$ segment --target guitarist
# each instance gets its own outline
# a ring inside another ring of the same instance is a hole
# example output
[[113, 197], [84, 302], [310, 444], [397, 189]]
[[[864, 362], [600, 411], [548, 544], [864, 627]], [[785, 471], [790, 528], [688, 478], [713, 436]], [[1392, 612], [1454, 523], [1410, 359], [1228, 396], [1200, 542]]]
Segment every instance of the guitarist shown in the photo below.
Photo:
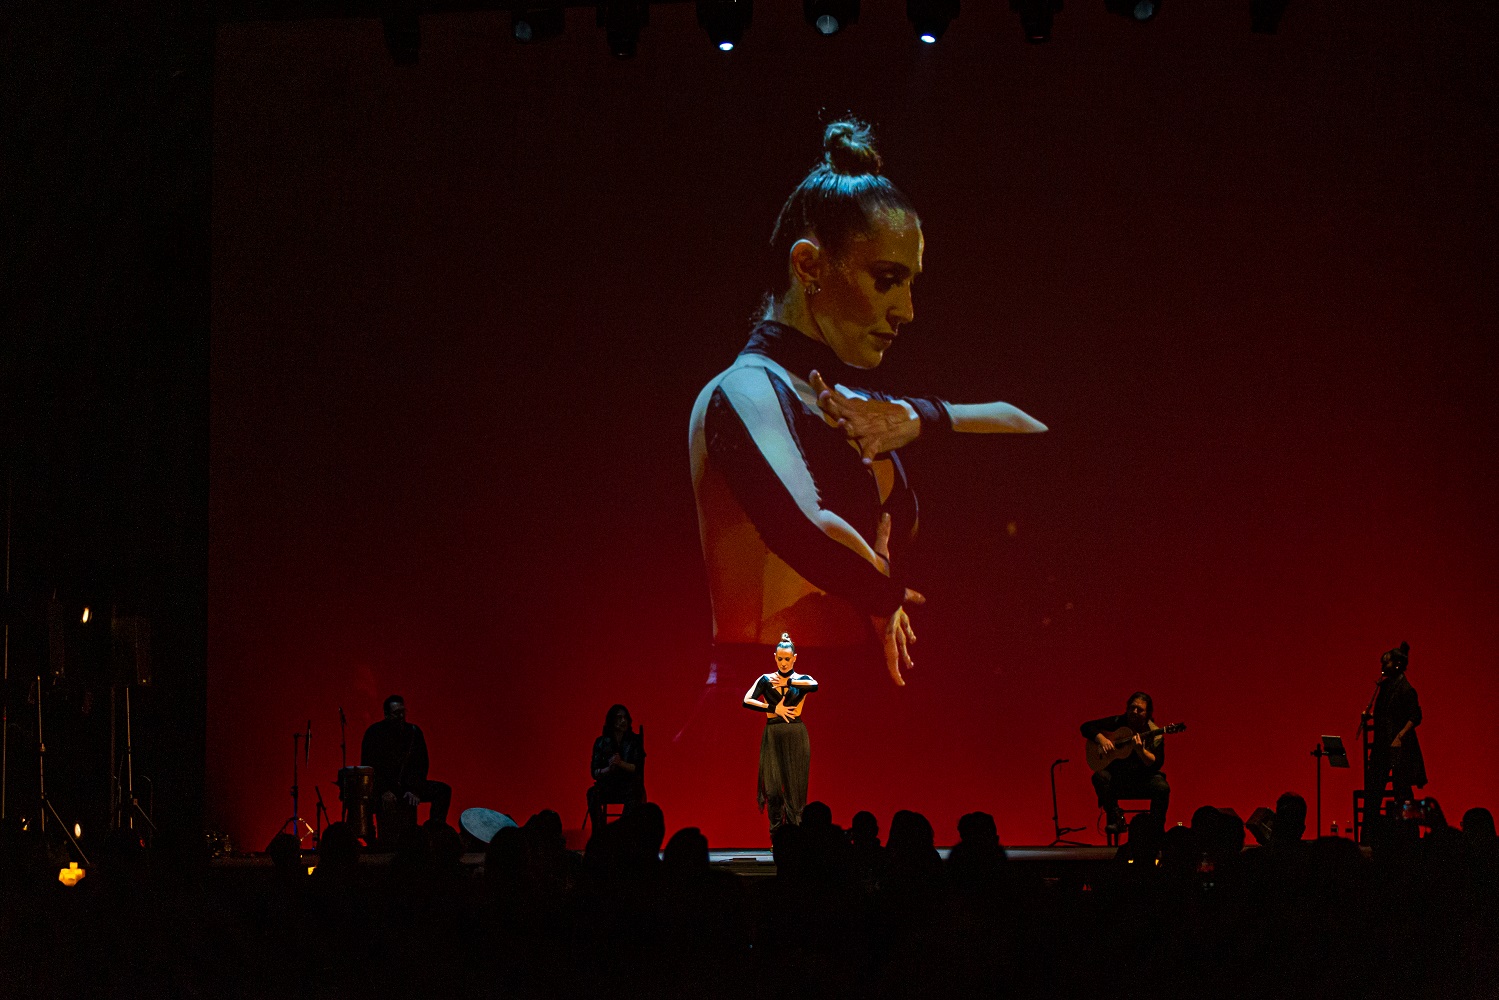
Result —
[[1162, 770], [1165, 753], [1165, 740], [1153, 736], [1153, 700], [1147, 692], [1137, 691], [1128, 697], [1125, 714], [1093, 720], [1082, 724], [1080, 731], [1084, 738], [1096, 742], [1105, 753], [1112, 752], [1118, 743], [1109, 736], [1126, 727], [1133, 732], [1128, 741], [1134, 744], [1133, 752], [1091, 775], [1100, 807], [1106, 811], [1108, 832], [1116, 833], [1124, 830], [1125, 822], [1117, 802], [1121, 798], [1150, 798], [1153, 827], [1159, 833], [1164, 827], [1171, 789]]

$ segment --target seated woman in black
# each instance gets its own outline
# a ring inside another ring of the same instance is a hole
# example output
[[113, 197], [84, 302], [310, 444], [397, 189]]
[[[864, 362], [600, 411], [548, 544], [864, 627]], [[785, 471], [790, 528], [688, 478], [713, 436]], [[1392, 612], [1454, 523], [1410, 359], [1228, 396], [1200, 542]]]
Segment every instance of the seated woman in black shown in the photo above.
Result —
[[624, 705], [616, 704], [607, 712], [601, 736], [593, 743], [590, 771], [594, 782], [587, 795], [589, 818], [596, 833], [605, 825], [605, 803], [625, 803], [645, 801], [641, 770], [645, 756], [640, 736], [633, 731], [630, 713]]

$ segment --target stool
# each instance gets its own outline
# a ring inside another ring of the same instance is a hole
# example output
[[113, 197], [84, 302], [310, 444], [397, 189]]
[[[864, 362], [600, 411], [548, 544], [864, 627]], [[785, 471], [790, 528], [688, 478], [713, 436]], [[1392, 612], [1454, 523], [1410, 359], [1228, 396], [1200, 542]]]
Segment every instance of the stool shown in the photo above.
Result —
[[[1126, 828], [1123, 832], [1127, 832], [1127, 822], [1136, 815], [1150, 812], [1150, 799], [1137, 797], [1123, 797], [1117, 800], [1120, 811], [1126, 817]], [[1106, 833], [1106, 841], [1108, 847], [1119, 847], [1119, 833]], [[1143, 802], [1144, 806], [1126, 806], [1125, 802], [1138, 803]]]

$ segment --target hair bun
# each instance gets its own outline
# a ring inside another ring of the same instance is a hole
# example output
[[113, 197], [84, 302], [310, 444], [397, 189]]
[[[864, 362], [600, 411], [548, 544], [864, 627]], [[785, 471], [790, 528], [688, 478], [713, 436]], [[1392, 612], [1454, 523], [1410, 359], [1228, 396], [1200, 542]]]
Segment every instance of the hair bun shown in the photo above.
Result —
[[880, 174], [883, 166], [882, 160], [875, 148], [872, 129], [864, 122], [851, 118], [837, 120], [828, 125], [824, 134], [824, 164], [833, 172], [846, 175]]

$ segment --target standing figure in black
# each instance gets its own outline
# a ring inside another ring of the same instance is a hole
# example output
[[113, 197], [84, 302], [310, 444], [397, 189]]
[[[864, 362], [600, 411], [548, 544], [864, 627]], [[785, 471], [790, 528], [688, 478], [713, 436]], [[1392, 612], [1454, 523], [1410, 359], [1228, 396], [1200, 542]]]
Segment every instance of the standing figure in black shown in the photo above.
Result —
[[1413, 787], [1425, 787], [1427, 777], [1416, 729], [1422, 722], [1422, 712], [1416, 691], [1407, 678], [1409, 645], [1403, 641], [1400, 646], [1383, 654], [1381, 662], [1381, 675], [1373, 709], [1373, 740], [1365, 777], [1365, 828], [1370, 829], [1369, 823], [1378, 816], [1383, 791], [1387, 784], [1392, 788], [1396, 806], [1413, 798]]
[[1117, 803], [1120, 798], [1150, 798], [1150, 813], [1154, 830], [1159, 834], [1164, 828], [1171, 790], [1164, 774], [1165, 741], [1152, 732], [1157, 729], [1153, 720], [1153, 700], [1147, 692], [1138, 691], [1130, 695], [1124, 714], [1093, 720], [1082, 724], [1080, 731], [1084, 738], [1096, 742], [1104, 753], [1113, 753], [1117, 743], [1109, 736], [1126, 727], [1133, 732], [1130, 741], [1135, 744], [1132, 754], [1108, 763], [1106, 768], [1093, 774], [1092, 779], [1099, 805], [1106, 812], [1108, 833], [1118, 833], [1124, 829], [1125, 821]]
[[406, 708], [404, 698], [393, 694], [384, 701], [384, 719], [370, 726], [364, 735], [361, 748], [361, 763], [374, 769], [379, 835], [385, 841], [401, 827], [415, 824], [417, 803], [430, 802], [430, 820], [445, 823], [451, 800], [451, 787], [445, 783], [428, 780], [429, 758], [424, 736], [419, 727], [405, 721]]
[[601, 735], [593, 743], [590, 771], [595, 783], [587, 793], [588, 813], [595, 834], [602, 830], [606, 822], [605, 807], [607, 803], [626, 804], [645, 801], [641, 769], [645, 758], [642, 738], [633, 731], [630, 713], [624, 705], [615, 704], [607, 712]]
[[785, 824], [799, 825], [807, 798], [810, 764], [810, 741], [801, 717], [807, 695], [817, 690], [817, 682], [811, 676], [794, 671], [797, 653], [788, 633], [784, 633], [774, 651], [776, 670], [759, 676], [744, 696], [744, 706], [767, 716], [761, 744], [757, 800], [762, 811], [768, 811], [771, 834]]

